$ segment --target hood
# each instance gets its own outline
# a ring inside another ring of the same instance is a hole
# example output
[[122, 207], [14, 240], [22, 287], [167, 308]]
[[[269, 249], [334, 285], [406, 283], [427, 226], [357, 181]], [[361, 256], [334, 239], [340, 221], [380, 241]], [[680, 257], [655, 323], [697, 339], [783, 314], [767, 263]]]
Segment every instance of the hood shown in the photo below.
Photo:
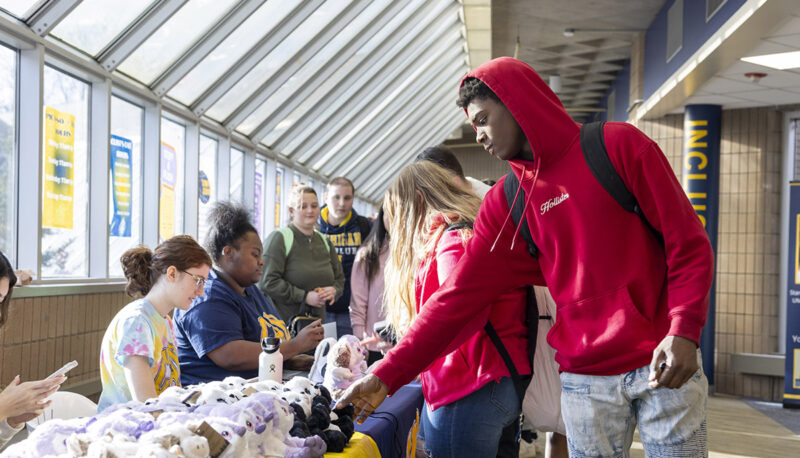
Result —
[[350, 213], [339, 225], [335, 226], [331, 225], [328, 221], [328, 215], [329, 209], [326, 203], [320, 209], [320, 215], [318, 219], [320, 225], [325, 225], [332, 228], [337, 227], [343, 228], [347, 226], [352, 223], [356, 222], [358, 215], [355, 209], [353, 208]]
[[[522, 61], [508, 57], [500, 57], [484, 63], [465, 76], [461, 84], [469, 77], [475, 77], [484, 82], [499, 98], [509, 110], [524, 132], [533, 150], [534, 160], [541, 160], [541, 166], [545, 167], [562, 156], [578, 137], [580, 125], [571, 118], [556, 95], [535, 71], [527, 64]], [[509, 161], [519, 174], [525, 164], [528, 171], [532, 169], [530, 162], [519, 159]]]

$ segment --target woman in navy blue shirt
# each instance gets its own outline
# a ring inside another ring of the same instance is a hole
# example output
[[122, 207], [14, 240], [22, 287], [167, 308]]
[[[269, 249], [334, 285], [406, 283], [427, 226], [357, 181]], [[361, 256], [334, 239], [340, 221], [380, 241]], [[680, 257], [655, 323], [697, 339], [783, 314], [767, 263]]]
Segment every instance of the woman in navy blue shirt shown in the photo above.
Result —
[[272, 302], [255, 285], [261, 277], [263, 266], [261, 241], [246, 209], [228, 202], [218, 202], [209, 215], [210, 229], [204, 244], [215, 264], [206, 283], [204, 295], [195, 299], [189, 311], [175, 311], [176, 337], [183, 386], [234, 376], [252, 378], [257, 376], [258, 358], [261, 352], [260, 342], [263, 337], [272, 336], [282, 338], [280, 350], [288, 368], [308, 370], [314, 358], [300, 354], [316, 347], [324, 334], [319, 320], [304, 328], [291, 340], [286, 325], [280, 318]]

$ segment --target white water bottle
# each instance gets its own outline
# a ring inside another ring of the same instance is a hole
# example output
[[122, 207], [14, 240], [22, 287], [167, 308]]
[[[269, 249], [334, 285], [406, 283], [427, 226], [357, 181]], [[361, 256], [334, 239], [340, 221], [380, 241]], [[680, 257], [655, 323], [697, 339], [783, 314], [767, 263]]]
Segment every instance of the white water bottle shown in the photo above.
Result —
[[267, 337], [262, 339], [261, 346], [263, 351], [259, 357], [259, 368], [258, 381], [272, 380], [282, 384], [282, 369], [283, 357], [279, 350], [280, 344], [280, 339], [276, 337]]

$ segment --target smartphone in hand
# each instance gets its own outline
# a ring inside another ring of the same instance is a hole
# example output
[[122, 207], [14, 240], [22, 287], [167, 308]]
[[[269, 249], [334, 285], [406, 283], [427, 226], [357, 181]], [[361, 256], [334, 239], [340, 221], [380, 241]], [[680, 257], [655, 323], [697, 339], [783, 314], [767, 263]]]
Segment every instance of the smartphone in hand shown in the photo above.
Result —
[[77, 367], [78, 363], [76, 360], [74, 360], [67, 363], [63, 366], [48, 376], [45, 380], [51, 379], [67, 373], [69, 371]]

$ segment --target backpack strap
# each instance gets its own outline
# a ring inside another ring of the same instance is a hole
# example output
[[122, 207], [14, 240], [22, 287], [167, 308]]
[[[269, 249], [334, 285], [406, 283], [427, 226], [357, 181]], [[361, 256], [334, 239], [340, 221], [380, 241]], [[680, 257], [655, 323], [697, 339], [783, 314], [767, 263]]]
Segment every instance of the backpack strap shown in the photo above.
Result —
[[516, 226], [522, 225], [520, 228], [520, 233], [528, 246], [528, 250], [531, 256], [538, 259], [538, 248], [532, 238], [526, 217], [523, 213], [524, 209], [524, 203], [526, 199], [524, 189], [520, 189], [519, 193], [519, 197], [515, 203], [514, 198], [520, 185], [519, 181], [515, 174], [511, 171], [506, 175], [503, 188], [513, 221]]
[[288, 257], [292, 247], [294, 238], [294, 233], [288, 225], [279, 229], [278, 232], [282, 235], [285, 247], [285, 257]]
[[463, 223], [457, 223], [447, 226], [445, 230], [446, 231], [458, 230], [467, 228], [472, 229], [474, 224], [466, 222], [461, 222]]
[[329, 240], [326, 235], [315, 229], [314, 228], [314, 232], [319, 235], [322, 239], [325, 245], [327, 250], [330, 251], [330, 244]]
[[581, 125], [580, 136], [580, 144], [586, 162], [592, 173], [602, 186], [624, 210], [637, 214], [663, 246], [663, 235], [656, 230], [645, 217], [635, 197], [628, 189], [609, 158], [604, 139], [604, 122], [599, 121]]
[[488, 336], [500, 355], [508, 369], [516, 390], [520, 403], [524, 400], [524, 395], [530, 380], [528, 379], [527, 383], [523, 380], [516, 368], [511, 357], [491, 323], [487, 321], [484, 328]]
[[[512, 359], [501, 339], [492, 325], [490, 321], [486, 321], [484, 329], [503, 360], [508, 370], [514, 384], [520, 403], [522, 403], [527, 387], [530, 382], [530, 378], [524, 379], [520, 375], [514, 364]], [[526, 286], [526, 317], [525, 322], [527, 329], [527, 334], [529, 354], [532, 361], [535, 351], [538, 332], [538, 319], [540, 319], [533, 286]], [[457, 223], [447, 226], [446, 231], [456, 230], [474, 227], [471, 223], [462, 222], [464, 223]]]
[[[282, 236], [284, 241], [285, 249], [285, 256], [288, 257], [292, 247], [294, 238], [294, 234], [290, 226], [286, 226], [277, 230]], [[320, 232], [315, 229], [314, 232], [319, 235], [322, 239], [325, 245], [327, 250], [330, 251], [330, 244], [326, 236]]]

